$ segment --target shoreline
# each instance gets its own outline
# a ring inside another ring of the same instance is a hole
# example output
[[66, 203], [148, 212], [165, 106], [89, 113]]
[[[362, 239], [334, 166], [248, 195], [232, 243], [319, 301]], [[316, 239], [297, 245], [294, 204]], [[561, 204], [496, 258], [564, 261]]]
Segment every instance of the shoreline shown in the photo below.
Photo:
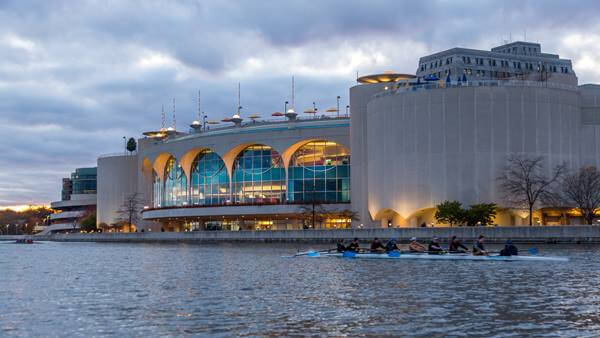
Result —
[[471, 227], [417, 228], [381, 228], [359, 229], [317, 230], [280, 230], [258, 231], [205, 231], [183, 232], [155, 232], [133, 233], [56, 234], [44, 236], [36, 235], [8, 235], [0, 236], [0, 241], [10, 241], [26, 238], [36, 241], [81, 242], [116, 242], [139, 243], [173, 242], [192, 243], [231, 242], [256, 242], [269, 243], [273, 242], [308, 243], [333, 243], [340, 239], [349, 240], [356, 237], [363, 241], [370, 241], [376, 237], [385, 240], [396, 237], [400, 243], [407, 243], [409, 238], [416, 237], [422, 241], [427, 241], [436, 236], [445, 244], [451, 236], [455, 235], [463, 241], [468, 242], [474, 240], [480, 235], [485, 235], [487, 243], [502, 243], [510, 238], [516, 243], [547, 243], [551, 244], [566, 243], [573, 244], [600, 243], [600, 226], [590, 225], [572, 225], [568, 226]]

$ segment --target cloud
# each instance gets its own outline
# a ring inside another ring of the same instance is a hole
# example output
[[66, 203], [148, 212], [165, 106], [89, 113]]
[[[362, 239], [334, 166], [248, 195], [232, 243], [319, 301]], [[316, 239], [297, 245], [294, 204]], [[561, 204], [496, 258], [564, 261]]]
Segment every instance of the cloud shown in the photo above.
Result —
[[290, 95], [290, 76], [296, 75], [298, 109], [303, 109], [315, 103], [324, 108], [334, 105], [336, 96], [341, 95], [343, 105], [356, 75], [387, 70], [414, 73], [420, 56], [458, 46], [488, 49], [509, 39], [521, 39], [526, 32], [528, 40], [541, 42], [544, 51], [571, 58], [581, 83], [600, 82], [599, 36], [598, 4], [594, 1], [565, 2], [554, 0], [540, 2], [506, 1], [373, 1], [343, 0], [315, 2], [292, 1], [116, 1], [49, 1], [4, 0], [0, 4], [0, 132], [4, 137], [0, 147], [0, 204], [47, 203], [60, 197], [61, 178], [77, 167], [94, 165], [98, 154], [122, 150], [122, 136], [140, 136], [143, 131], [161, 127], [160, 109], [164, 105], [170, 116], [172, 98], [176, 98], [178, 126], [185, 126], [195, 118], [198, 89], [202, 91], [203, 107], [215, 121], [232, 114], [235, 108], [237, 83], [242, 82], [242, 102], [246, 112], [267, 115], [281, 109]]

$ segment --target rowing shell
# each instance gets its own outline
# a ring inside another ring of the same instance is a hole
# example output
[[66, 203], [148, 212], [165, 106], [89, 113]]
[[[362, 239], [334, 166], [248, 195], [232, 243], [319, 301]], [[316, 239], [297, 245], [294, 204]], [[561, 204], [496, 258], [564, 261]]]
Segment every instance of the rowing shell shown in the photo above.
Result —
[[502, 256], [498, 255], [482, 256], [476, 256], [469, 254], [430, 254], [408, 253], [403, 253], [393, 252], [389, 254], [385, 253], [380, 254], [372, 253], [326, 253], [314, 251], [306, 254], [306, 257], [316, 258], [323, 257], [338, 257], [364, 259], [401, 259], [416, 260], [420, 259], [429, 260], [459, 260], [482, 261], [544, 261], [567, 262], [569, 258], [563, 257], [537, 256]]

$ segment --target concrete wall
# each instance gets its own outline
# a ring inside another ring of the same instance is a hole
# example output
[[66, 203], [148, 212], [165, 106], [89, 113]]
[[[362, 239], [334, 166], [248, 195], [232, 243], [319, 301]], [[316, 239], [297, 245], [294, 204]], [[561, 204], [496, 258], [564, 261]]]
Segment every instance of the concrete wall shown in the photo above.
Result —
[[457, 236], [468, 244], [481, 234], [487, 237], [489, 242], [502, 242], [507, 239], [511, 239], [517, 242], [546, 242], [553, 243], [600, 242], [600, 226], [538, 226], [536, 227], [471, 227], [449, 228], [395, 228], [383, 229], [379, 228], [365, 229], [330, 230], [244, 231], [216, 231], [182, 232], [111, 233], [97, 234], [58, 234], [48, 237], [33, 237], [37, 240], [70, 241], [83, 242], [87, 241], [94, 242], [199, 242], [222, 241], [247, 241], [268, 242], [272, 241], [293, 242], [324, 242], [331, 243], [340, 238], [348, 240], [356, 237], [367, 241], [377, 237], [381, 239], [397, 238], [403, 242], [407, 242], [410, 237], [416, 237], [425, 242], [433, 237], [438, 237], [445, 242], [453, 235]]
[[[392, 210], [405, 220], [445, 200], [457, 200], [466, 205], [483, 202], [502, 203], [502, 196], [495, 180], [504, 165], [509, 154], [518, 153], [544, 156], [548, 161], [546, 167], [549, 173], [551, 167], [563, 162], [572, 167], [579, 167], [579, 134], [581, 128], [578, 90], [517, 86], [512, 87], [465, 87], [423, 90], [413, 92], [403, 91], [381, 95], [371, 99], [367, 106], [367, 123], [366, 154], [369, 215], [360, 216], [377, 218], [380, 212]], [[357, 150], [353, 148], [353, 158], [357, 157]]]
[[384, 90], [385, 87], [391, 85], [388, 83], [383, 83], [379, 84], [359, 85], [351, 87], [349, 92], [351, 116], [350, 136], [351, 154], [351, 195], [352, 209], [360, 213], [360, 220], [353, 222], [353, 227], [357, 227], [361, 225], [365, 227], [379, 227], [380, 225], [369, 216], [368, 209], [368, 205], [367, 200], [369, 189], [367, 180], [369, 176], [367, 163], [368, 159], [368, 155], [367, 129], [369, 126], [368, 120], [367, 105], [373, 95]]
[[124, 202], [126, 197], [137, 191], [138, 163], [138, 157], [135, 155], [120, 155], [116, 156], [102, 157], [98, 159], [97, 180], [97, 226], [101, 223], [105, 223], [109, 225], [117, 221], [119, 216], [117, 212]]

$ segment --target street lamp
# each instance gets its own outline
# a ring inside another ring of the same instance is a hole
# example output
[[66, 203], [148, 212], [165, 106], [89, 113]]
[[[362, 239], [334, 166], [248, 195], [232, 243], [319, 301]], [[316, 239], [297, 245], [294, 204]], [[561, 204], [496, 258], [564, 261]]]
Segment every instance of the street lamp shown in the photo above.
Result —
[[284, 108], [284, 112], [282, 113], [286, 114], [287, 112], [287, 106], [289, 102], [287, 101], [285, 101]]
[[340, 106], [339, 108], [340, 98], [341, 98], [338, 94], [337, 99], [337, 116], [339, 119], [339, 112]]
[[346, 105], [346, 117], [350, 116], [349, 115], [349, 111], [350, 105]]
[[123, 136], [124, 144], [124, 154], [126, 154], [127, 148], [127, 144], [126, 146], [127, 141], [126, 140], [126, 136]]

